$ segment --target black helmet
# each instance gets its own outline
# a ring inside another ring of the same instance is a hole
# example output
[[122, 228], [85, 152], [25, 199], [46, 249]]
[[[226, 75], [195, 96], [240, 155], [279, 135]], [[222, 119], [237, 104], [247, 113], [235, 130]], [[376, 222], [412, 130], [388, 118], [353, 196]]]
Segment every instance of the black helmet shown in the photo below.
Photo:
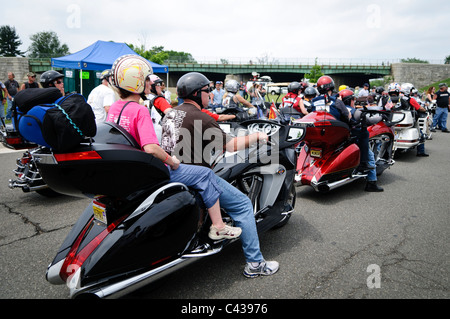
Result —
[[191, 72], [184, 75], [178, 80], [177, 85], [177, 96], [183, 99], [188, 98], [192, 98], [194, 93], [198, 91], [205, 86], [209, 86], [210, 81], [207, 77], [202, 74], [197, 72]]
[[43, 73], [42, 74], [40, 78], [40, 82], [43, 88], [48, 88], [52, 82], [58, 79], [64, 77], [64, 75], [58, 72], [53, 70], [50, 70]]
[[315, 88], [313, 87], [307, 87], [304, 92], [304, 95], [309, 98], [315, 97], [317, 96], [317, 92]]

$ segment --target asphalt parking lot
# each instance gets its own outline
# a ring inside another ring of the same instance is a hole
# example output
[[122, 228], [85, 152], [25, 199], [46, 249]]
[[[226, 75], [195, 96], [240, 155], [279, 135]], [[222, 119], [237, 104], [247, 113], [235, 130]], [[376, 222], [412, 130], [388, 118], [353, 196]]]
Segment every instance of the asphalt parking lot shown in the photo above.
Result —
[[[219, 254], [200, 261], [172, 275], [158, 285], [144, 288], [126, 297], [136, 299], [256, 299], [437, 299], [450, 297], [450, 207], [449, 203], [450, 135], [438, 131], [432, 140], [425, 143], [429, 158], [419, 158], [411, 151], [398, 157], [394, 166], [379, 177], [379, 184], [386, 190], [381, 193], [364, 193], [364, 181], [357, 181], [324, 195], [316, 193], [309, 187], [297, 187], [297, 201], [294, 214], [287, 225], [279, 229], [266, 232], [259, 237], [265, 259], [280, 261], [280, 272], [270, 277], [247, 279], [242, 274], [244, 260], [240, 245], [236, 243]], [[1, 219], [0, 240], [0, 299], [68, 299], [68, 289], [64, 286], [52, 286], [45, 279], [45, 271], [68, 232], [90, 200], [64, 196], [47, 198], [35, 193], [23, 193], [20, 189], [10, 190], [7, 185], [20, 152], [11, 152], [0, 146], [0, 215]]]

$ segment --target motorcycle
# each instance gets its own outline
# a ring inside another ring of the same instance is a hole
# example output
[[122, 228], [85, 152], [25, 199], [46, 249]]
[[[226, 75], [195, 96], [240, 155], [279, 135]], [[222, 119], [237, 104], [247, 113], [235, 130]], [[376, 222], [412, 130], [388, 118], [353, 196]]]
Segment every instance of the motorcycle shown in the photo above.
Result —
[[[51, 188], [64, 194], [93, 198], [67, 236], [47, 270], [46, 277], [51, 284], [68, 284], [71, 298], [93, 297], [108, 298], [123, 296], [181, 268], [205, 257], [216, 254], [236, 240], [212, 241], [207, 234], [211, 224], [208, 214], [200, 209], [196, 199], [198, 195], [181, 183], [170, 183], [168, 169], [161, 161], [142, 151], [130, 134], [114, 123], [107, 122], [98, 125], [96, 136], [69, 153], [53, 153], [50, 149], [43, 148], [32, 154], [44, 179]], [[261, 131], [272, 133], [266, 148], [254, 147], [241, 152], [217, 154], [213, 167], [214, 171], [248, 195], [254, 205], [258, 232], [285, 225], [294, 209], [296, 193], [293, 183], [296, 160], [293, 146], [304, 137], [304, 128], [279, 125], [266, 121], [254, 120], [241, 123], [241, 130], [245, 129], [250, 132]], [[265, 162], [271, 156], [278, 158], [279, 162]], [[223, 210], [224, 220], [229, 223], [233, 222]]]
[[436, 105], [436, 100], [433, 100], [430, 104], [426, 103], [419, 99], [417, 99], [418, 103], [427, 111], [424, 113], [418, 113], [419, 118], [418, 119], [418, 125], [420, 129], [421, 129], [427, 140], [432, 140], [432, 134], [431, 130], [433, 121], [433, 114], [435, 113]]
[[[420, 128], [418, 119], [416, 119], [417, 112], [410, 110], [406, 110], [399, 108], [395, 108], [393, 111], [393, 120], [399, 123], [394, 127], [395, 137], [394, 148], [394, 152], [400, 151], [405, 152], [409, 150], [418, 146], [420, 144], [425, 142], [421, 140]], [[400, 121], [401, 117], [404, 119]]]
[[41, 177], [34, 160], [31, 154], [39, 147], [34, 143], [32, 143], [24, 139], [16, 128], [14, 124], [6, 124], [1, 118], [2, 126], [0, 130], [3, 146], [16, 150], [26, 150], [22, 155], [22, 157], [16, 159], [16, 169], [13, 171], [17, 179], [9, 179], [8, 184], [9, 188], [13, 189], [17, 188], [21, 188], [23, 192], [29, 192], [34, 191], [39, 194], [48, 197], [58, 196], [59, 194], [48, 187]]
[[[295, 178], [297, 186], [306, 185], [312, 186], [315, 191], [324, 193], [364, 177], [368, 175], [357, 171], [360, 161], [360, 149], [355, 143], [355, 139], [350, 136], [350, 128], [346, 123], [336, 120], [330, 113], [323, 111], [315, 111], [300, 119], [293, 122], [306, 128], [306, 135], [304, 139], [304, 145], [300, 152], [297, 163], [297, 173]], [[393, 164], [391, 147], [393, 139], [393, 132], [390, 127], [396, 122], [387, 124], [379, 122], [368, 130], [371, 141], [371, 146], [375, 156], [377, 167], [377, 173], [381, 174], [385, 169]], [[363, 110], [360, 122], [363, 123], [368, 114], [384, 114], [384, 121], [389, 116], [389, 112], [376, 110]]]

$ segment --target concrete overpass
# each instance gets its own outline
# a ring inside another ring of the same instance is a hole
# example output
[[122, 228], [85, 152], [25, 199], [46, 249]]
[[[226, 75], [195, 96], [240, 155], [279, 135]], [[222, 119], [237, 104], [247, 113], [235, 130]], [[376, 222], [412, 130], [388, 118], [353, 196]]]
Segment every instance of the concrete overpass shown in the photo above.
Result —
[[[269, 75], [274, 82], [282, 82], [299, 81], [304, 77], [305, 73], [309, 73], [314, 65], [306, 64], [249, 64], [207, 63], [168, 63], [170, 75], [169, 76], [169, 86], [175, 86], [177, 81], [180, 76], [188, 72], [196, 71], [205, 74], [210, 80], [224, 80], [227, 75], [234, 75], [240, 80], [246, 81], [252, 78], [252, 72], [256, 72], [262, 75]], [[322, 73], [332, 76], [337, 83], [344, 83], [351, 86], [361, 85], [370, 79], [382, 77], [391, 74], [391, 65], [379, 65], [349, 64], [345, 65], [331, 64], [321, 64]]]
[[[321, 67], [322, 72], [333, 77], [337, 85], [344, 84], [352, 86], [361, 85], [370, 79], [390, 75], [395, 82], [410, 82], [419, 88], [426, 86], [432, 83], [450, 78], [450, 64], [399, 63], [381, 62], [374, 63], [361, 61], [357, 63], [327, 63], [323, 61], [318, 63]], [[203, 73], [211, 80], [224, 80], [227, 75], [233, 75], [239, 79], [246, 81], [252, 77], [251, 73], [256, 72], [262, 75], [270, 75], [274, 82], [288, 82], [302, 79], [305, 73], [309, 73], [314, 63], [258, 63], [240, 62], [227, 63], [209, 62], [201, 63], [168, 63], [169, 69], [169, 87], [175, 87], [180, 76], [188, 72], [195, 71]], [[0, 81], [5, 81], [7, 77], [7, 72], [11, 71], [15, 72], [17, 81], [22, 83], [27, 80], [26, 73], [30, 71], [41, 73], [51, 68], [50, 59], [6, 58], [0, 56]], [[165, 74], [162, 78], [166, 78]]]

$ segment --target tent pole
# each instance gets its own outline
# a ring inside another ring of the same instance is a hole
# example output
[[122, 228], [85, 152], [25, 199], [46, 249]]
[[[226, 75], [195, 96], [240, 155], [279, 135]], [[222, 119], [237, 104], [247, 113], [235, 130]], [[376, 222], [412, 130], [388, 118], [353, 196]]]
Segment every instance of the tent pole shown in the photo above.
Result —
[[83, 79], [82, 72], [83, 72], [81, 68], [80, 71], [80, 90], [81, 90], [80, 94], [83, 95]]

